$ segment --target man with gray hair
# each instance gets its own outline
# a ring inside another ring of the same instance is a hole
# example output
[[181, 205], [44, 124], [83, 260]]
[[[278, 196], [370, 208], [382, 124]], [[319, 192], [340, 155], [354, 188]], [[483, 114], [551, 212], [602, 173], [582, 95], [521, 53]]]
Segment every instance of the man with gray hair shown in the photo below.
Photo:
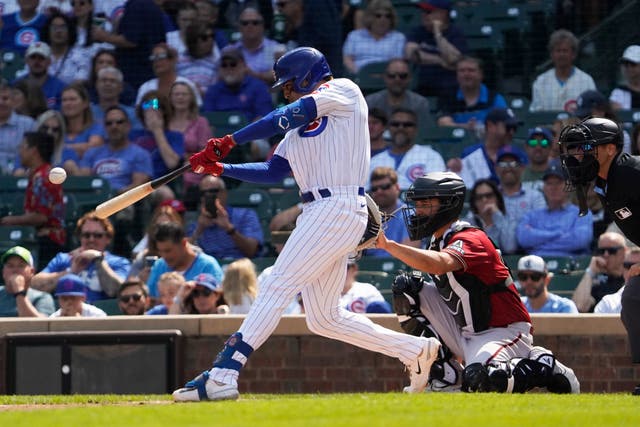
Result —
[[552, 33], [549, 40], [548, 48], [553, 68], [539, 75], [535, 80], [532, 87], [532, 100], [530, 106], [532, 112], [538, 111], [559, 110], [572, 111], [576, 105], [576, 100], [581, 93], [587, 90], [595, 90], [596, 86], [592, 77], [574, 65], [578, 52], [579, 42], [575, 35], [566, 29], [559, 29]]
[[125, 105], [119, 102], [119, 99], [124, 87], [122, 71], [115, 67], [110, 66], [98, 70], [96, 81], [96, 90], [98, 97], [98, 102], [91, 105], [91, 110], [95, 121], [104, 125], [104, 117], [105, 113], [109, 107], [118, 106], [127, 113], [132, 129], [140, 129], [143, 128], [135, 113], [134, 107]]
[[553, 277], [553, 273], [548, 271], [547, 265], [543, 258], [535, 255], [528, 255], [519, 259], [517, 267], [518, 269], [517, 276], [520, 287], [525, 296], [521, 297], [522, 301], [529, 313], [579, 313], [573, 301], [552, 293], [548, 291], [549, 284]]

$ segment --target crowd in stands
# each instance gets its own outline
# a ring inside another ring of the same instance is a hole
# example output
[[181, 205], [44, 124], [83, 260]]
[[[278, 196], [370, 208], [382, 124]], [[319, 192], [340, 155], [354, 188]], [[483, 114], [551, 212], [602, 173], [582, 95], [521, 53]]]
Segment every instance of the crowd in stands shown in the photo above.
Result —
[[[312, 45], [324, 53], [336, 77], [357, 78], [369, 65], [383, 63], [380, 89], [367, 94], [372, 159], [367, 190], [389, 218], [386, 233], [390, 239], [423, 248], [428, 242], [410, 241], [402, 216], [402, 194], [416, 178], [430, 171], [452, 170], [462, 176], [470, 192], [465, 220], [485, 230], [505, 255], [518, 256], [517, 276], [525, 303], [530, 312], [618, 312], [627, 263], [640, 261], [638, 248], [631, 248], [610, 224], [592, 190], [589, 196], [590, 212], [582, 218], [565, 187], [556, 144], [561, 127], [589, 116], [617, 119], [619, 112], [640, 109], [640, 45], [628, 45], [620, 55], [620, 83], [612, 88], [597, 88], [593, 78], [578, 66], [579, 40], [571, 31], [558, 27], [548, 37], [549, 69], [534, 78], [526, 108], [514, 112], [503, 93], [488, 85], [484, 62], [468, 45], [464, 28], [454, 20], [455, 1], [443, 0], [415, 1], [416, 27], [400, 28], [396, 2], [389, 0], [350, 1], [116, 0], [16, 0], [0, 2], [0, 51], [12, 52], [24, 61], [24, 69], [0, 82], [0, 166], [2, 174], [28, 177], [23, 213], [0, 216], [0, 226], [28, 225], [37, 228], [38, 252], [19, 247], [3, 248], [0, 316], [106, 316], [98, 306], [105, 300], [117, 300], [119, 313], [131, 315], [246, 313], [257, 292], [259, 272], [249, 260], [277, 254], [277, 245], [269, 241], [268, 231], [291, 230], [303, 205], [277, 206], [269, 228], [253, 208], [233, 206], [228, 198], [238, 183], [190, 172], [149, 199], [106, 220], [85, 211], [75, 219], [75, 228], [65, 227], [64, 193], [46, 179], [49, 168], [61, 165], [70, 176], [98, 176], [106, 179], [114, 196], [179, 167], [214, 135], [222, 136], [209, 119], [218, 112], [238, 112], [245, 123], [260, 119], [284, 101], [270, 92], [273, 61], [295, 46]], [[358, 265], [350, 264], [340, 305], [355, 312], [391, 312], [377, 288], [357, 281]], [[593, 254], [571, 300], [552, 294], [554, 275], [548, 267], [548, 257], [583, 257]], [[257, 140], [246, 153], [236, 148], [237, 161], [262, 161], [269, 158], [279, 140]], [[640, 125], [624, 126], [625, 152], [640, 154]], [[549, 123], [526, 120], [530, 112], [565, 112]], [[464, 141], [441, 137], [443, 130], [464, 134]], [[364, 257], [388, 257], [384, 250], [368, 249]], [[305, 312], [296, 299], [287, 313]]]

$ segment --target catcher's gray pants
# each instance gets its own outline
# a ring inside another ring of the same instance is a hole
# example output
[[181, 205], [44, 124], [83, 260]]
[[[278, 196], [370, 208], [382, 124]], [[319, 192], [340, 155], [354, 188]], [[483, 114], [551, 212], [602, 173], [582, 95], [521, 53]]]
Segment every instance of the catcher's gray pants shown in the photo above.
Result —
[[640, 276], [630, 277], [622, 293], [621, 300], [622, 309], [621, 312], [621, 319], [628, 333], [628, 338], [631, 350], [631, 354], [633, 363], [640, 363]]
[[528, 358], [533, 344], [533, 338], [531, 334], [531, 324], [527, 322], [520, 322], [511, 324], [506, 327], [488, 329], [478, 333], [471, 333], [461, 330], [433, 284], [425, 284], [420, 294], [420, 308], [425, 317], [429, 320], [444, 342], [455, 355], [464, 359], [466, 366], [476, 362], [485, 365], [493, 361], [498, 362], [505, 362], [515, 358]]

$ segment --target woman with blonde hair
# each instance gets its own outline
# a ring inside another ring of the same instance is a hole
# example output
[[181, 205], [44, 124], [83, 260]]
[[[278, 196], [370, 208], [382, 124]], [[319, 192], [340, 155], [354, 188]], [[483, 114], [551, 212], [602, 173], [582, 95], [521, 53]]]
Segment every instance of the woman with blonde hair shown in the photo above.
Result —
[[397, 15], [391, 0], [373, 0], [368, 3], [363, 16], [363, 24], [365, 28], [355, 29], [348, 34], [343, 47], [343, 60], [346, 70], [352, 73], [356, 73], [363, 66], [370, 63], [388, 61], [393, 58], [403, 57], [403, 51], [406, 41], [405, 35], [395, 29], [397, 21]]
[[254, 264], [249, 258], [241, 258], [228, 265], [222, 282], [222, 286], [225, 299], [230, 309], [230, 314], [246, 314], [257, 295], [257, 277]]
[[[65, 146], [64, 139], [66, 132], [66, 127], [63, 115], [58, 110], [47, 110], [38, 116], [35, 122], [35, 129], [48, 134], [52, 136], [54, 143], [53, 155], [50, 161], [52, 167], [56, 166], [63, 167], [66, 171], [68, 175], [76, 175], [79, 169], [78, 164], [79, 160], [75, 151]], [[21, 165], [19, 155], [16, 159], [16, 164], [14, 172], [14, 176], [25, 176], [26, 170]]]
[[[191, 155], [200, 151], [206, 146], [207, 140], [213, 136], [211, 128], [207, 119], [199, 113], [195, 92], [192, 87], [184, 82], [176, 81], [171, 88], [169, 96], [169, 100], [173, 113], [170, 119], [168, 129], [174, 131], [182, 133], [184, 140], [184, 158], [188, 159]], [[189, 187], [198, 185], [204, 175], [195, 173], [188, 171], [183, 175], [183, 179], [185, 190]]]

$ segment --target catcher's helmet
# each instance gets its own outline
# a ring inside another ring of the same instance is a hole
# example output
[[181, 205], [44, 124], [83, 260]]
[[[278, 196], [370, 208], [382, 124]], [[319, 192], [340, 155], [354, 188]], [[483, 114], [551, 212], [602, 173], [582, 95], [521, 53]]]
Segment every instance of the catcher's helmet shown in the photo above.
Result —
[[330, 68], [323, 54], [315, 48], [309, 47], [299, 47], [286, 53], [276, 61], [273, 68], [276, 80], [271, 89], [277, 89], [285, 83], [289, 81], [293, 81], [293, 89], [297, 92], [303, 94], [307, 94], [313, 91], [318, 83], [327, 77], [332, 75]]
[[[437, 229], [458, 218], [463, 208], [466, 195], [466, 187], [462, 179], [456, 174], [452, 172], [432, 172], [416, 179], [405, 194], [405, 200], [408, 206], [403, 209], [404, 218], [411, 240], [420, 240], [433, 234]], [[415, 203], [418, 200], [431, 199], [436, 197], [440, 203], [438, 211], [431, 215], [417, 215]]]
[[617, 123], [605, 118], [588, 118], [577, 124], [565, 127], [560, 134], [559, 141], [562, 164], [570, 186], [581, 185], [586, 185], [596, 178], [600, 166], [597, 159], [595, 150], [598, 145], [613, 144], [621, 151], [623, 144], [622, 133]]

